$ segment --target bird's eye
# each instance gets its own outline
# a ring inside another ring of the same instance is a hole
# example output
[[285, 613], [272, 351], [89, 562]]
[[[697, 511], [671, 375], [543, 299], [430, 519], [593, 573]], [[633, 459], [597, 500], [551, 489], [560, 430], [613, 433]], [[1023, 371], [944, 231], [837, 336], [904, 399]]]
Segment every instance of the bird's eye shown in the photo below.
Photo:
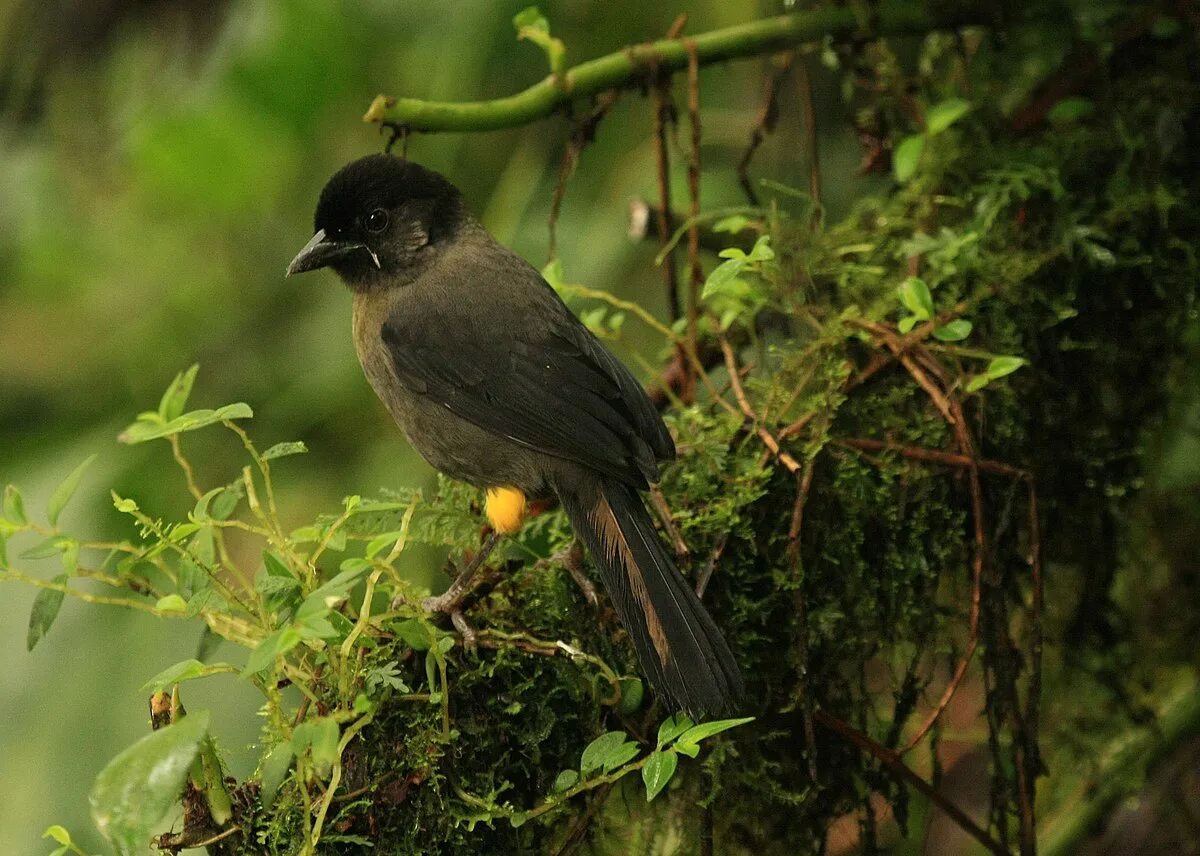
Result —
[[389, 221], [388, 213], [383, 209], [376, 209], [368, 215], [365, 223], [366, 227], [369, 231], [377, 233], [381, 232], [387, 228]]

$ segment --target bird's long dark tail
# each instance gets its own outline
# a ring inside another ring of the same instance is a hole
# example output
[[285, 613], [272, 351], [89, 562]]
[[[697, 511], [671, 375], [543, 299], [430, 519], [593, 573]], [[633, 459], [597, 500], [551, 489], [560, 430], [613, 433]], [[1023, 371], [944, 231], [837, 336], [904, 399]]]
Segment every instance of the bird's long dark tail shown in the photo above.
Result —
[[619, 618], [630, 635], [643, 670], [671, 709], [681, 709], [692, 716], [730, 712], [743, 690], [742, 676], [720, 631], [674, 563], [658, 535], [644, 503], [635, 489], [618, 481], [592, 476], [568, 485], [558, 484], [558, 493], [575, 532], [588, 547]]

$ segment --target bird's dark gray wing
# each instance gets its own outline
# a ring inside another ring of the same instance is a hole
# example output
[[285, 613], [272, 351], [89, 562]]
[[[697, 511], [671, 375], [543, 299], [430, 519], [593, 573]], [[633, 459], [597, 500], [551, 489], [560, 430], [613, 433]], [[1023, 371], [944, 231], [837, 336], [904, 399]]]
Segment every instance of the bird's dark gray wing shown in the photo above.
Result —
[[420, 322], [400, 308], [384, 324], [381, 334], [400, 382], [413, 392], [426, 396], [469, 422], [534, 450], [580, 463], [637, 487], [657, 480], [657, 460], [674, 456], [673, 442], [654, 407], [630, 372], [575, 318], [541, 278], [528, 286], [518, 304], [499, 301], [489, 309], [447, 301], [420, 313]]

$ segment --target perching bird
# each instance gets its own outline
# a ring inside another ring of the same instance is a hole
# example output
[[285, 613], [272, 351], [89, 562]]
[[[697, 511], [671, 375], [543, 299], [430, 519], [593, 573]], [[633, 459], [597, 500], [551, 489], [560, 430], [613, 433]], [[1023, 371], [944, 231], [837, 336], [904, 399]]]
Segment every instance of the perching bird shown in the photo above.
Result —
[[674, 457], [674, 443], [655, 408], [631, 373], [581, 324], [534, 267], [498, 243], [467, 210], [459, 190], [440, 174], [388, 154], [373, 154], [337, 171], [322, 191], [315, 214], [315, 235], [287, 267], [288, 275], [323, 267], [333, 268], [353, 293], [353, 337], [366, 377], [414, 448], [437, 470], [486, 490], [486, 515], [496, 533], [511, 535], [521, 529], [528, 499], [557, 495], [576, 533], [588, 547], [619, 618], [630, 635], [643, 670], [669, 707], [693, 714], [729, 712], [744, 688], [739, 669], [720, 631], [676, 567], [655, 530], [640, 494], [658, 480], [658, 461]]

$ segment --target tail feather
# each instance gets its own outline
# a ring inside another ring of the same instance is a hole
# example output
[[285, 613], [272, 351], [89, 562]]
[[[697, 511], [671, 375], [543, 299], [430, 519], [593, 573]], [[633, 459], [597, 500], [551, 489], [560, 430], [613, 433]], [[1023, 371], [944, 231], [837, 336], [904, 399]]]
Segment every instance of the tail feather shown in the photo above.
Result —
[[559, 495], [575, 532], [587, 545], [614, 606], [635, 647], [642, 669], [671, 706], [696, 717], [702, 712], [714, 714], [730, 711], [744, 688], [740, 672], [723, 636], [668, 554], [637, 491], [621, 482], [597, 477], [582, 485], [559, 486]]

